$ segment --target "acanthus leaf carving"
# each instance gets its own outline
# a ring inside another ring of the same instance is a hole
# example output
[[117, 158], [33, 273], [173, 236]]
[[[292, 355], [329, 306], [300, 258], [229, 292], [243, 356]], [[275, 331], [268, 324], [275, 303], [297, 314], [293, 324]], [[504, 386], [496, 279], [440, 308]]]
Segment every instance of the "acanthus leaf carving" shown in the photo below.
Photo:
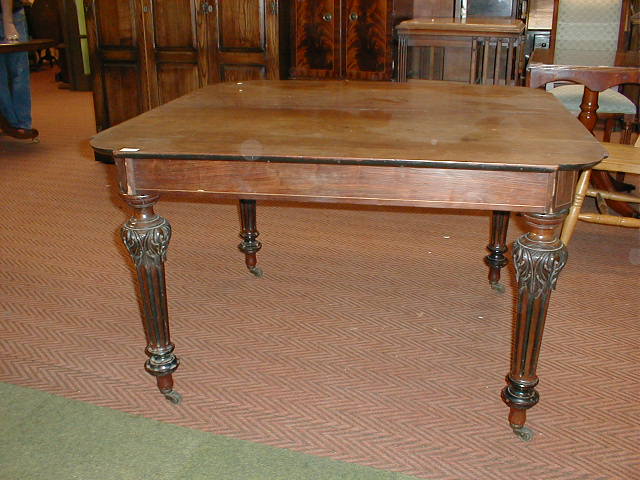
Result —
[[137, 268], [144, 265], [156, 265], [165, 261], [169, 243], [171, 236], [171, 227], [168, 221], [159, 215], [151, 225], [139, 225], [131, 220], [124, 225], [121, 230], [121, 237]]
[[526, 236], [517, 239], [514, 245], [513, 256], [518, 284], [520, 289], [525, 288], [528, 290], [531, 297], [536, 298], [543, 294], [544, 292], [555, 289], [559, 274], [566, 264], [568, 255], [565, 246], [559, 242], [548, 248], [541, 249], [539, 246], [529, 245], [528, 246]]

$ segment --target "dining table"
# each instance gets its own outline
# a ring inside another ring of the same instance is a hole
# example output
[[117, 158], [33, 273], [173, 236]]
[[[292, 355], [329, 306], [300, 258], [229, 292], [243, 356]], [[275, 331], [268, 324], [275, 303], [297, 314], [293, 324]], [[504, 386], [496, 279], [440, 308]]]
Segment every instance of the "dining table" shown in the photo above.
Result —
[[[355, 204], [501, 212], [495, 225], [494, 254], [503, 261], [506, 248], [503, 244], [509, 212], [521, 212], [527, 231], [515, 241], [512, 253], [517, 282], [511, 353], [504, 353], [510, 367], [500, 396], [509, 408], [509, 425], [521, 439], [530, 440], [533, 432], [525, 425], [527, 410], [539, 403], [537, 365], [551, 295], [568, 254], [557, 233], [571, 204], [578, 172], [601, 162], [607, 152], [560, 103], [540, 90], [521, 87], [474, 85], [437, 81], [382, 82], [273, 80], [212, 84], [101, 132], [90, 141], [95, 152], [115, 158], [119, 193], [133, 213], [121, 228], [121, 237], [136, 267], [142, 318], [147, 340], [145, 370], [156, 378], [159, 391], [169, 400], [179, 404], [181, 396], [174, 388], [173, 374], [180, 365], [170, 333], [165, 264], [172, 228], [168, 220], [155, 211], [161, 195], [178, 193], [211, 199], [230, 198], [240, 201], [242, 250], [247, 268], [258, 277], [257, 254], [261, 247], [256, 226], [256, 203], [263, 200]], [[476, 232], [479, 242], [486, 232]], [[216, 265], [211, 264], [211, 274], [216, 274]]]

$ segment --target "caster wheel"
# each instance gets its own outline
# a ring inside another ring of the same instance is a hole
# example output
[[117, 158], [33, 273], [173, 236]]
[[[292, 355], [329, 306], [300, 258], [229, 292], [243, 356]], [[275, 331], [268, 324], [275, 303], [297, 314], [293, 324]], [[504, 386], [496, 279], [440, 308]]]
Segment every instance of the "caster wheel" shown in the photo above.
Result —
[[534, 435], [534, 431], [529, 428], [525, 426], [521, 427], [512, 427], [513, 431], [513, 433], [517, 436], [523, 441], [528, 442], [532, 440]]
[[258, 278], [264, 277], [263, 276], [263, 272], [261, 268], [257, 267], [253, 266], [255, 267], [249, 267], [249, 269], [250, 273], [251, 273]]
[[40, 139], [37, 137], [35, 138], [33, 138], [31, 143], [36, 144], [40, 143]]
[[502, 283], [496, 282], [494, 282], [490, 284], [491, 289], [492, 289], [499, 293], [504, 293], [505, 291], [505, 287]]
[[181, 403], [182, 397], [180, 393], [174, 390], [171, 390], [167, 392], [162, 392], [165, 398], [170, 402], [176, 405]]

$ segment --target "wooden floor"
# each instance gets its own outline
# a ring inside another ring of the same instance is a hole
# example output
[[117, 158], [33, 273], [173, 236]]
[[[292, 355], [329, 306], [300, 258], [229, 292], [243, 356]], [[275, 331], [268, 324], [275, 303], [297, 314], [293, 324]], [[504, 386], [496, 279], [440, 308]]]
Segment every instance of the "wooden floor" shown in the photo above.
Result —
[[[488, 289], [482, 259], [488, 235], [485, 213], [430, 210], [259, 204], [258, 224], [264, 246], [259, 258], [266, 275], [260, 280], [247, 274], [240, 254], [236, 205], [226, 202], [188, 201], [174, 198], [161, 201], [157, 210], [172, 222], [174, 231], [167, 267], [168, 290], [176, 350], [183, 361], [175, 381], [185, 400], [179, 406], [170, 405], [155, 392], [153, 379], [143, 372], [144, 344], [130, 265], [118, 238], [119, 227], [129, 214], [115, 193], [113, 167], [94, 162], [87, 143], [94, 129], [90, 94], [56, 89], [51, 70], [34, 75], [35, 127], [41, 130], [40, 145], [0, 138], [0, 380], [22, 385], [180, 425], [430, 479], [635, 479], [640, 471], [639, 382], [637, 372], [640, 338], [640, 232], [634, 230], [579, 223], [571, 248], [569, 261], [552, 299], [539, 371], [541, 403], [529, 412], [530, 424], [537, 432], [533, 443], [523, 443], [511, 434], [499, 395], [509, 363], [513, 274], [509, 268], [505, 295]], [[510, 241], [520, 234], [518, 217], [509, 233]]]

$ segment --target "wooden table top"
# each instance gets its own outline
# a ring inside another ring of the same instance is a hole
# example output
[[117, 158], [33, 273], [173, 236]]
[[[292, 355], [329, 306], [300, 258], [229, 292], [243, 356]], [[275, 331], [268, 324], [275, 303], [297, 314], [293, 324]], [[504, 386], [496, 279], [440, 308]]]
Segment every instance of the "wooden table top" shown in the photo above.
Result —
[[19, 52], [28, 51], [33, 51], [42, 49], [52, 47], [56, 45], [55, 41], [51, 39], [33, 39], [26, 42], [8, 43], [4, 43], [0, 42], [0, 54], [7, 53]]
[[403, 21], [395, 28], [399, 32], [414, 33], [434, 31], [456, 31], [461, 33], [466, 33], [470, 31], [476, 32], [493, 33], [507, 33], [518, 34], [523, 32], [525, 25], [521, 20], [517, 19], [498, 17], [468, 17], [464, 19], [453, 17], [420, 17]]
[[226, 83], [210, 85], [102, 132], [94, 137], [91, 144], [99, 152], [126, 158], [176, 158], [274, 162], [386, 165], [522, 171], [551, 171], [561, 169], [579, 169], [595, 164], [606, 156], [606, 151], [554, 97], [534, 88], [471, 85], [446, 82], [414, 81], [408, 83], [287, 80]]

